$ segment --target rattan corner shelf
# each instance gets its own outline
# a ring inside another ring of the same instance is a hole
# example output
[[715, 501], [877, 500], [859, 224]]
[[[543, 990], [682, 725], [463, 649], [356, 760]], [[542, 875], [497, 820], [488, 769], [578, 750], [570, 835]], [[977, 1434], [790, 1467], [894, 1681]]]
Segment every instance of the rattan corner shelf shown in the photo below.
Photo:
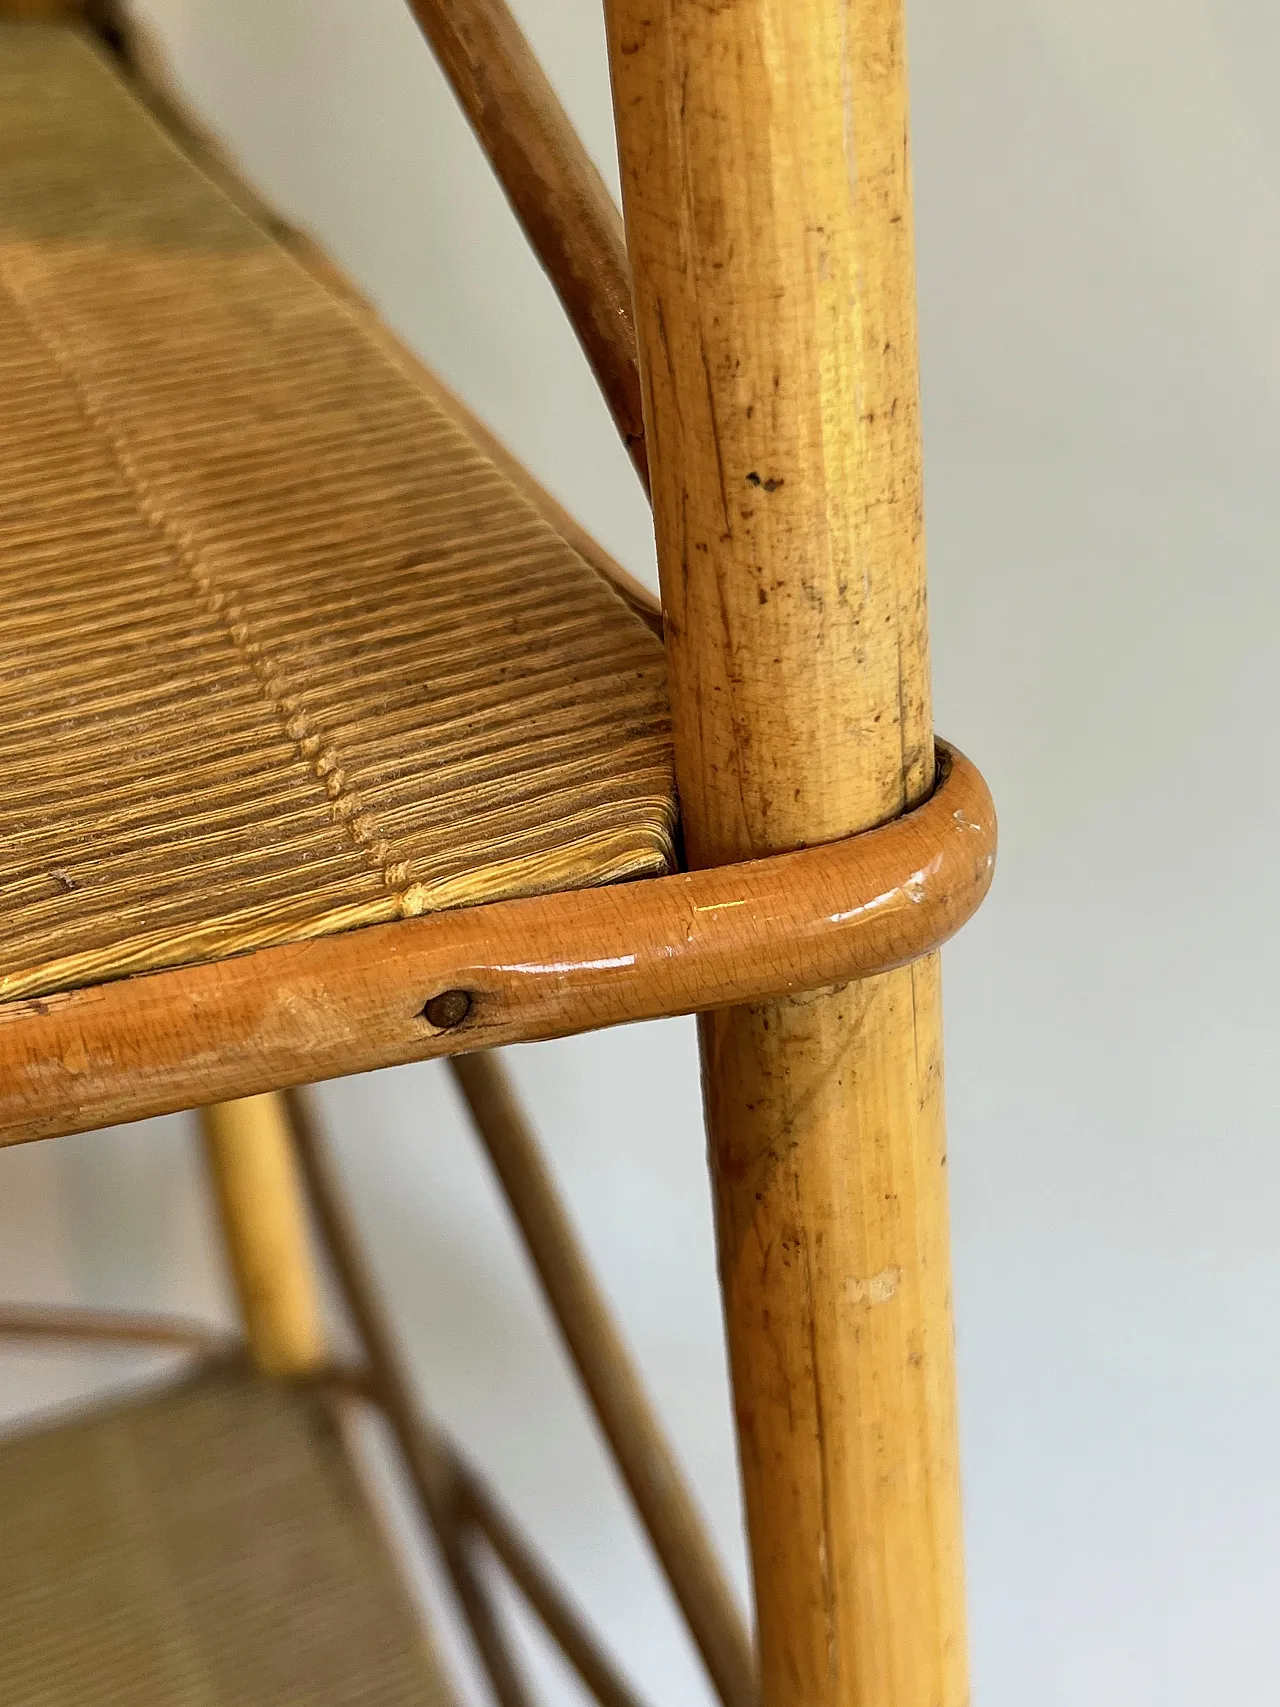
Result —
[[[0, 1690], [11, 1707], [356, 1706], [452, 1707], [456, 1695], [384, 1549], [331, 1422], [339, 1401], [382, 1409], [497, 1707], [531, 1703], [481, 1559], [502, 1566], [602, 1707], [640, 1707], [606, 1650], [414, 1388], [299, 1087], [333, 1075], [446, 1056], [610, 1449], [723, 1707], [958, 1707], [967, 1700], [936, 950], [978, 907], [993, 877], [996, 816], [978, 770], [931, 733], [920, 515], [920, 454], [901, 0], [606, 0], [627, 228], [502, 0], [409, 0], [581, 340], [653, 508], [666, 617], [391, 335], [326, 259], [261, 204], [192, 127], [113, 0], [0, 0], [0, 1145], [196, 1107], [245, 1332], [235, 1357], [190, 1326], [98, 1311], [0, 1310], [0, 1334], [186, 1349], [200, 1362], [183, 1385], [0, 1443], [0, 1582], [18, 1637], [0, 1636]], [[696, 1012], [758, 1626], [753, 1640], [494, 1047]], [[313, 1239], [327, 1252], [360, 1358], [332, 1360]]]
[[[739, 866], [671, 876], [675, 811], [661, 643], [489, 457], [426, 374], [401, 358], [355, 303], [326, 286], [173, 144], [85, 40], [65, 30], [9, 28], [0, 42], [0, 240], [0, 373], [9, 513], [0, 528], [0, 702], [7, 783], [0, 833], [0, 1137], [45, 1136], [401, 1061], [820, 987], [903, 963], [938, 946], [981, 900], [995, 840], [991, 804], [973, 767], [947, 755], [929, 803], [867, 837]], [[466, 997], [466, 1022], [432, 1025], [427, 1004], [446, 991]]]

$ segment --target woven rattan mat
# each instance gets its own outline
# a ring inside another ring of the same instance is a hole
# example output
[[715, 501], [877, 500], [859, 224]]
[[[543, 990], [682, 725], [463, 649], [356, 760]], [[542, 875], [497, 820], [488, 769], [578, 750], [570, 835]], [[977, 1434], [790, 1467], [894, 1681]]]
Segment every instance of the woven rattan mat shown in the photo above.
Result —
[[329, 292], [177, 149], [87, 39], [57, 28], [0, 24], [0, 899], [0, 1000], [205, 959], [441, 908], [656, 873], [668, 868], [675, 812], [661, 644], [491, 463], [351, 303]]
[[13, 1707], [443, 1707], [420, 1630], [321, 1400], [226, 1366], [164, 1392], [0, 1443], [0, 1702]]

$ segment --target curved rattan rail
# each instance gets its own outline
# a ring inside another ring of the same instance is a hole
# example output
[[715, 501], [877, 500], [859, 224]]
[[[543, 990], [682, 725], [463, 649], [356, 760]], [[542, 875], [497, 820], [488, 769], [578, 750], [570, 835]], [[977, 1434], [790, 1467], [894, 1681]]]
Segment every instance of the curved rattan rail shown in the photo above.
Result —
[[931, 797], [907, 815], [854, 838], [756, 861], [601, 889], [573, 891], [443, 913], [186, 968], [0, 1005], [0, 1141], [16, 1141], [84, 1129], [382, 1066], [724, 1006], [839, 984], [907, 963], [941, 945], [973, 914], [990, 885], [996, 838], [994, 807], [980, 773], [963, 756], [940, 743], [938, 781]]

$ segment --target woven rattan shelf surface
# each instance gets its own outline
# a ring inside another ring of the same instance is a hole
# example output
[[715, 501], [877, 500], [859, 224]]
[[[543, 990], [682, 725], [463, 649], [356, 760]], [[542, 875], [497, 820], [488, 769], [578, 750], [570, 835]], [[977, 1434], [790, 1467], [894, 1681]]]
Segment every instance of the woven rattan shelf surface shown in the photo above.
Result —
[[674, 803], [661, 644], [557, 534], [348, 301], [326, 289], [176, 148], [86, 38], [48, 26], [0, 26], [0, 1000], [37, 994], [453, 906], [658, 873], [670, 864]]
[[7, 1707], [304, 1707], [440, 1707], [431, 1656], [339, 1439], [319, 1399], [226, 1367], [169, 1390], [0, 1442], [0, 1698]]

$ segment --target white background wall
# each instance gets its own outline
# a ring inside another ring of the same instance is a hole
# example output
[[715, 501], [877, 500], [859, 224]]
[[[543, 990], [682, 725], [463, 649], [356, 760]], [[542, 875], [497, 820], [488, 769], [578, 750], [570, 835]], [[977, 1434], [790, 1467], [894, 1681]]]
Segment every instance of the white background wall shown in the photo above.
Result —
[[[946, 956], [957, 1303], [977, 1707], [1195, 1707], [1271, 1699], [1280, 1662], [1280, 1270], [1277, 1084], [1275, 691], [1280, 653], [1280, 200], [1279, 13], [1264, 0], [913, 0], [911, 20], [936, 702], [939, 727], [981, 761], [1002, 809], [1001, 870], [989, 905]], [[405, 334], [623, 561], [649, 571], [647, 516], [576, 348], [399, 0], [146, 0], [183, 80], [262, 185], [324, 240]], [[425, 1388], [540, 1534], [657, 1704], [703, 1703], [708, 1697], [608, 1471], [441, 1071], [418, 1067], [347, 1082], [325, 1094], [349, 1176]], [[519, 1052], [516, 1064], [581, 1224], [737, 1573], [744, 1579], [690, 1026], [677, 1022]], [[6, 1295], [226, 1309], [185, 1125], [169, 1121], [0, 1156], [0, 1287]], [[525, 0], [517, 9], [602, 167], [615, 177], [598, 0]], [[22, 1356], [2, 1365], [9, 1414], [108, 1379], [106, 1362]], [[577, 1699], [548, 1662], [545, 1699]]]

